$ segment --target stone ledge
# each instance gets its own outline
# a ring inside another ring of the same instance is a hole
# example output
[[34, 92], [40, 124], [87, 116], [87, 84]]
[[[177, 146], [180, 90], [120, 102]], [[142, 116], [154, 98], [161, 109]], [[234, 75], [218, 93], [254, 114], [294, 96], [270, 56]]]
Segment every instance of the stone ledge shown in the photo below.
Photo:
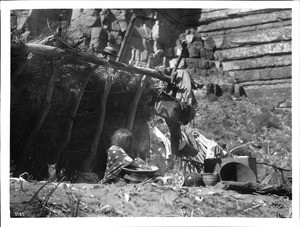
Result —
[[223, 68], [226, 71], [238, 70], [249, 69], [253, 69], [266, 67], [270, 67], [277, 66], [275, 67], [282, 66], [290, 66], [292, 63], [292, 57], [289, 53], [288, 55], [276, 56], [266, 56], [255, 58], [242, 60], [230, 61], [222, 62]]
[[292, 39], [292, 28], [291, 26], [287, 26], [285, 27], [280, 27], [262, 30], [261, 31], [241, 32], [243, 33], [232, 34], [227, 36], [223, 35], [222, 36], [214, 37], [217, 49], [224, 49], [242, 46], [249, 45], [256, 45], [262, 43], [266, 43], [284, 41], [288, 41]]
[[227, 19], [234, 17], [241, 16], [252, 15], [256, 14], [267, 13], [281, 10], [283, 9], [274, 9], [276, 8], [270, 9], [266, 9], [248, 8], [245, 8], [241, 9], [222, 9], [214, 11], [206, 12], [202, 13], [199, 22], [205, 23]]
[[215, 59], [219, 61], [222, 61], [249, 58], [258, 57], [266, 55], [276, 54], [291, 53], [292, 51], [292, 45], [290, 41], [288, 42], [284, 42], [265, 44], [258, 45], [246, 47], [239, 47], [231, 49], [221, 50], [216, 51], [215, 54]]
[[286, 67], [270, 68], [256, 70], [238, 71], [234, 71], [228, 72], [230, 76], [236, 80], [238, 82], [256, 81], [261, 80], [270, 80], [288, 78], [292, 78], [292, 69], [291, 65]]
[[244, 27], [252, 25], [257, 25], [267, 23], [274, 22], [291, 19], [292, 17], [292, 11], [290, 10], [282, 10], [282, 11], [270, 13], [266, 13], [258, 15], [243, 16], [243, 17], [231, 19], [227, 19], [210, 23], [206, 25], [202, 25], [198, 27], [198, 31], [203, 32], [214, 31], [233, 28]]

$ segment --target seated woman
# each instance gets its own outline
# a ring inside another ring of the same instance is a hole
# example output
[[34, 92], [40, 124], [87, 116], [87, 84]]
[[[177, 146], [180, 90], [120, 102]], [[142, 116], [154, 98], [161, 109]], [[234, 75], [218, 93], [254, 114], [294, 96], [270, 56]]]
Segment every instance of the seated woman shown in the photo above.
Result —
[[132, 134], [129, 130], [125, 129], [120, 129], [116, 131], [112, 137], [111, 143], [111, 147], [107, 150], [107, 165], [104, 177], [101, 181], [103, 183], [114, 182], [124, 177], [125, 173], [123, 170], [124, 167], [141, 168], [142, 166], [133, 160], [126, 152], [128, 148], [129, 148], [132, 141]]

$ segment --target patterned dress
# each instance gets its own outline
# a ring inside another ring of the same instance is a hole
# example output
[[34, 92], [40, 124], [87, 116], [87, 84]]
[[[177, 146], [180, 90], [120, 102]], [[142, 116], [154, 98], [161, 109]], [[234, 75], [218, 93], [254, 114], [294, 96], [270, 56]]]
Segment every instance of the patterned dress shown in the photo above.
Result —
[[108, 158], [107, 159], [107, 165], [105, 173], [103, 180], [104, 181], [106, 182], [112, 180], [116, 180], [123, 176], [122, 171], [125, 166], [126, 167], [131, 164], [132, 161], [133, 163], [133, 159], [121, 148], [115, 145], [112, 145], [107, 151]]

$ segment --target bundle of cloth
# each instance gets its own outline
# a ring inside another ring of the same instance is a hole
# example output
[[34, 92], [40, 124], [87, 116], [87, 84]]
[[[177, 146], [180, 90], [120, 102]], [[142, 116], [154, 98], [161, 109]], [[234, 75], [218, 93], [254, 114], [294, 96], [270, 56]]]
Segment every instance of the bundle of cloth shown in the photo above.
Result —
[[222, 148], [219, 144], [212, 139], [213, 140], [210, 140], [205, 137], [197, 131], [194, 131], [193, 134], [195, 140], [197, 144], [199, 152], [198, 157], [199, 157], [201, 162], [204, 162], [204, 159], [208, 159], [220, 157], [225, 157], [227, 154], [228, 153], [224, 150]]

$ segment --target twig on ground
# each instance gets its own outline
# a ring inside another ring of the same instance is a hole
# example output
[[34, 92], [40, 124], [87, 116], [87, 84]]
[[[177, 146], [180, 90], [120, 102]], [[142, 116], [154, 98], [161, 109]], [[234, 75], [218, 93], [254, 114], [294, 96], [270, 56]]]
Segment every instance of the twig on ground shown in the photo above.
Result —
[[146, 178], [141, 182], [141, 186], [143, 186], [147, 183], [151, 181], [152, 178], [148, 178], [150, 177]]
[[126, 217], [125, 213], [124, 213], [120, 211], [115, 211], [117, 210], [113, 211], [116, 213], [114, 214], [118, 214], [117, 215], [122, 217]]
[[181, 216], [184, 217], [185, 216], [182, 210], [183, 209], [180, 209], [181, 213]]
[[38, 194], [51, 180], [49, 178], [49, 180], [45, 182], [42, 186], [34, 195], [29, 201], [28, 203], [30, 204], [31, 202], [35, 200]]
[[78, 215], [79, 209], [80, 200], [81, 199], [77, 198], [77, 202], [76, 207], [75, 217], [79, 216]]
[[269, 164], [264, 162], [257, 162], [257, 164], [260, 164], [270, 166], [274, 168], [276, 170], [285, 171], [289, 172], [293, 170], [289, 169], [285, 169], [277, 166], [273, 164]]
[[50, 210], [50, 212], [49, 216], [52, 212], [53, 213], [58, 216], [60, 215], [57, 213], [57, 212], [46, 206], [44, 208], [48, 210], [49, 212]]
[[193, 210], [192, 208], [191, 215], [190, 217], [193, 217], [194, 212], [194, 208]]
[[72, 196], [73, 195], [69, 194], [69, 205], [71, 216], [74, 217], [74, 208], [73, 203]]
[[[74, 194], [69, 194], [69, 206], [70, 212], [72, 217], [77, 217], [79, 213], [79, 206], [81, 204], [85, 206], [83, 209], [87, 209], [88, 208], [86, 204], [82, 202], [81, 202], [80, 198], [73, 195]], [[81, 213], [82, 211], [82, 210], [80, 211]], [[76, 205], [76, 209], [75, 207]]]
[[236, 209], [239, 210], [242, 208], [240, 206], [238, 200], [236, 200]]
[[287, 218], [292, 218], [292, 206], [291, 208], [290, 206], [289, 211]]
[[58, 187], [60, 183], [64, 180], [65, 177], [63, 177], [51, 191], [45, 198], [44, 203], [43, 201], [43, 206], [44, 208], [50, 198], [54, 192]]
[[262, 206], [262, 204], [257, 204], [253, 206], [244, 210], [244, 212], [247, 212], [252, 210], [255, 209], [260, 208], [258, 207]]
[[204, 215], [203, 211], [199, 208], [197, 208], [201, 213], [203, 215], [204, 217]]
[[252, 142], [248, 142], [239, 146], [232, 149], [228, 152], [229, 154], [233, 152], [235, 150], [248, 145], [256, 142], [254, 141], [250, 141]]
[[25, 175], [29, 175], [28, 172], [25, 172], [19, 175], [20, 183], [20, 187], [23, 194], [24, 192], [23, 185], [23, 181], [25, 181], [24, 176]]

